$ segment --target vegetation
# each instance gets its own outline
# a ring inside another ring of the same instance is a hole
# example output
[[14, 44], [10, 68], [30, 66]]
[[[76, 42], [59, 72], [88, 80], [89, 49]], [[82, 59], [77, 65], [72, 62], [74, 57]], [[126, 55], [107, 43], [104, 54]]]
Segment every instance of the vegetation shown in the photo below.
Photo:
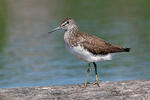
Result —
[[0, 0], [0, 52], [2, 52], [2, 50], [4, 46], [4, 45], [6, 42], [5, 43], [6, 39], [6, 32], [7, 18], [7, 9], [6, 0]]

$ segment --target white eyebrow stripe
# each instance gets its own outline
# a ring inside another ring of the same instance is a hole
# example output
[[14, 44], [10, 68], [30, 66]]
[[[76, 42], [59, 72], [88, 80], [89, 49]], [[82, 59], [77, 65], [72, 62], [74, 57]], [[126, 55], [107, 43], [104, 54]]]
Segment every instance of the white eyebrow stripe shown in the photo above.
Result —
[[63, 26], [67, 24], [67, 21], [66, 21], [62, 24]]

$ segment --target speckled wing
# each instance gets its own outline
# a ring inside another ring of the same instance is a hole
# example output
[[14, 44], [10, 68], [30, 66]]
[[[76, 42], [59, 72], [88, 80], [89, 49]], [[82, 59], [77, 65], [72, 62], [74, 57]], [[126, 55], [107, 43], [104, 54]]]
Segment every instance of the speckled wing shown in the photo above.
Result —
[[110, 53], [123, 52], [129, 52], [125, 50], [128, 48], [125, 48], [111, 44], [107, 42], [106, 42], [103, 40], [97, 37], [90, 35], [87, 34], [83, 32], [80, 32], [81, 35], [84, 41], [81, 42], [81, 45], [87, 50], [93, 54], [97, 55], [98, 54], [105, 55]]

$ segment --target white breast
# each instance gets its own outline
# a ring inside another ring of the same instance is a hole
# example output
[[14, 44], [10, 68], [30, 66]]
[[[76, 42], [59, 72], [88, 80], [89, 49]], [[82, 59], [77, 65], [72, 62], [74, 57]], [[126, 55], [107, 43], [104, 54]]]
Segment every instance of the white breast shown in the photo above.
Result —
[[110, 54], [104, 55], [99, 55], [101, 54], [97, 55], [94, 55], [82, 47], [80, 45], [75, 47], [70, 47], [66, 42], [66, 47], [68, 48], [71, 53], [72, 54], [80, 59], [81, 59], [87, 62], [97, 62], [107, 60], [111, 60], [111, 58], [112, 58]]

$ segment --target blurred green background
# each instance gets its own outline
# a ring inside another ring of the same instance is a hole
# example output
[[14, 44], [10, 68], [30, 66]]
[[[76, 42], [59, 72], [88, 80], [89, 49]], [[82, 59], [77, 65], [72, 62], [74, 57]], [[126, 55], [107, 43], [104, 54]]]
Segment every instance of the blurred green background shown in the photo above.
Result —
[[[117, 0], [113, 1], [99, 0], [35, 0], [0, 0], [0, 87], [12, 87], [35, 86], [57, 85], [76, 84], [80, 84], [84, 82], [86, 75], [87, 67], [87, 63], [79, 60], [69, 54], [65, 47], [63, 39], [64, 31], [55, 32], [54, 34], [48, 34], [47, 32], [52, 29], [60, 25], [61, 21], [66, 17], [70, 17], [74, 18], [78, 25], [80, 30], [100, 37], [107, 41], [118, 45], [132, 48], [130, 53], [125, 53], [117, 54], [111, 61], [99, 62], [98, 65], [98, 69], [99, 77], [101, 81], [120, 81], [125, 80], [150, 79], [150, 14], [150, 0], [138, 0], [134, 1], [128, 0]], [[89, 83], [95, 80], [94, 72], [92, 72], [89, 78]]]

